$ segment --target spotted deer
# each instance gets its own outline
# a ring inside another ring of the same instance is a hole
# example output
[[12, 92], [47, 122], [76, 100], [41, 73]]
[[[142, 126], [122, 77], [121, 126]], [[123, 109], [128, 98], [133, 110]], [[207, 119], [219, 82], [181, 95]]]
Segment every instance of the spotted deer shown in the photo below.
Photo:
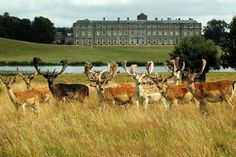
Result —
[[118, 65], [114, 62], [110, 62], [112, 63], [108, 63], [108, 68], [103, 71], [96, 71], [92, 70], [93, 66], [92, 64], [88, 63], [86, 63], [84, 69], [85, 69], [85, 73], [88, 78], [91, 82], [91, 87], [95, 87], [100, 103], [100, 105], [104, 102], [116, 104], [133, 104], [135, 101], [135, 90], [133, 86], [129, 84], [114, 84], [109, 83], [113, 78], [116, 74]]
[[171, 82], [168, 80], [173, 77], [177, 80], [179, 78], [181, 78], [182, 69], [184, 69], [184, 62], [181, 70], [177, 67], [175, 67], [179, 64], [177, 63], [179, 59], [178, 58], [176, 59], [170, 60], [172, 66], [172, 71], [169, 70], [170, 73], [171, 71], [171, 75], [165, 78], [164, 78], [160, 75], [156, 73], [155, 76], [152, 76], [151, 71], [149, 71], [150, 67], [149, 69], [150, 64], [148, 65], [147, 66], [148, 73], [147, 77], [149, 77], [155, 84], [157, 88], [161, 94], [165, 99], [168, 102], [170, 109], [174, 104], [175, 106], [182, 103], [188, 103], [193, 101], [195, 104], [196, 102], [188, 88], [187, 84], [177, 84], [177, 81]]
[[58, 76], [64, 72], [67, 66], [68, 65], [67, 60], [62, 60], [61, 63], [63, 64], [62, 68], [60, 72], [55, 72], [55, 68], [51, 74], [48, 69], [47, 73], [41, 73], [40, 68], [39, 70], [38, 64], [42, 61], [40, 60], [42, 59], [34, 57], [36, 58], [33, 58], [33, 63], [35, 68], [37, 72], [45, 78], [47, 79], [48, 85], [49, 88], [54, 98], [58, 100], [64, 100], [68, 101], [73, 100], [77, 100], [82, 103], [84, 102], [84, 98], [88, 96], [89, 94], [89, 89], [86, 85], [80, 84], [71, 84], [59, 83], [55, 84], [54, 81]]
[[123, 61], [122, 64], [123, 67], [126, 73], [130, 76], [135, 80], [135, 88], [136, 100], [136, 104], [138, 107], [140, 103], [144, 103], [145, 109], [147, 109], [148, 104], [151, 103], [159, 103], [161, 100], [165, 107], [169, 107], [167, 103], [160, 92], [157, 90], [155, 85], [150, 83], [147, 79], [146, 76], [153, 71], [154, 63], [151, 61], [147, 62], [147, 73], [143, 73], [139, 74], [137, 72], [137, 66], [136, 64], [132, 64], [130, 67], [130, 70], [127, 69], [127, 61]]
[[32, 90], [16, 92], [13, 91], [12, 86], [15, 82], [16, 81], [16, 77], [8, 77], [4, 79], [5, 78], [0, 77], [0, 78], [5, 85], [7, 89], [9, 97], [16, 110], [22, 109], [24, 115], [25, 113], [25, 109], [26, 107], [30, 107], [34, 109], [35, 113], [38, 113], [39, 111], [38, 107], [40, 99], [40, 93], [36, 90]]
[[192, 72], [188, 71], [188, 72], [184, 74], [186, 75], [189, 83], [188, 86], [189, 90], [198, 101], [199, 101], [200, 105], [200, 111], [205, 115], [209, 114], [208, 113], [207, 108], [207, 102], [220, 102], [224, 101], [231, 106], [232, 109], [234, 109], [235, 105], [232, 100], [233, 97], [236, 91], [235, 86], [236, 88], [236, 81], [232, 81], [226, 80], [214, 82], [209, 82], [197, 83], [193, 81], [200, 76], [203, 72], [205, 68], [207, 61], [204, 59], [202, 59], [202, 66], [200, 71], [198, 72]]
[[[24, 73], [20, 72], [18, 66], [17, 68], [17, 74], [22, 78], [25, 83], [26, 87], [26, 90], [29, 91], [33, 89], [31, 85], [31, 82], [35, 77], [38, 73], [37, 71], [33, 74], [22, 74]], [[37, 90], [40, 94], [41, 92], [40, 103], [43, 103], [48, 102], [51, 96], [50, 89], [49, 91], [48, 87], [44, 88], [34, 88], [34, 90]]]

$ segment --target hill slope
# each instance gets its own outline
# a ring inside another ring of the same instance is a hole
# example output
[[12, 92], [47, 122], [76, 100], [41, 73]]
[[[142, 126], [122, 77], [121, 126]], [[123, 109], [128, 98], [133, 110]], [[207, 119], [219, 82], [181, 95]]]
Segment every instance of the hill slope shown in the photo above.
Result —
[[88, 62], [86, 61], [93, 62], [100, 62], [105, 63], [113, 60], [117, 61], [126, 60], [134, 62], [143, 63], [148, 60], [152, 60], [156, 62], [162, 63], [165, 60], [169, 58], [169, 54], [172, 50], [174, 46], [98, 46], [90, 47], [86, 46], [64, 45], [42, 44], [26, 42], [8, 39], [0, 38], [0, 62], [5, 63], [13, 62], [29, 64], [34, 56], [41, 57], [45, 62], [50, 63], [58, 63], [62, 59], [68, 59], [69, 62]]

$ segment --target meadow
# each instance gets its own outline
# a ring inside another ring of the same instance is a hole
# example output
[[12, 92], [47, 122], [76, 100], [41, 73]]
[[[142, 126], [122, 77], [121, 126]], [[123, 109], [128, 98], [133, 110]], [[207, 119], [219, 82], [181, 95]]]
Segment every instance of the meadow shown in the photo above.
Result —
[[123, 60], [128, 60], [129, 62], [133, 62], [141, 64], [145, 64], [146, 60], [153, 60], [157, 64], [162, 64], [165, 60], [169, 58], [169, 53], [173, 50], [174, 46], [94, 46], [92, 47], [88, 46], [64, 45], [42, 44], [26, 42], [8, 39], [0, 38], [0, 64], [16, 64], [21, 65], [26, 64], [30, 65], [33, 57], [38, 57], [42, 58], [45, 63], [50, 64], [59, 64], [60, 60], [67, 59], [70, 63], [83, 65], [85, 61], [86, 62], [92, 62], [98, 65], [100, 64], [103, 65], [113, 60], [119, 62]]
[[[0, 156], [57, 156], [99, 156], [104, 157], [117, 156], [142, 157], [159, 156], [175, 157], [178, 156], [190, 156], [199, 157], [206, 156], [213, 157], [217, 156], [221, 157], [224, 156], [231, 157], [236, 156], [236, 110], [232, 111], [230, 107], [224, 103], [208, 104], [209, 114], [207, 118], [200, 114], [197, 106], [190, 104], [176, 106], [170, 110], [165, 109], [161, 104], [150, 104], [146, 111], [142, 105], [138, 109], [134, 104], [127, 107], [108, 104], [102, 109], [98, 109], [98, 100], [94, 89], [90, 86], [90, 96], [86, 101], [85, 106], [76, 102], [66, 103], [57, 103], [53, 100], [48, 103], [40, 104], [40, 114], [36, 115], [30, 110], [26, 110], [26, 115], [23, 116], [20, 112], [16, 112], [8, 97], [5, 86], [1, 83], [0, 92]], [[58, 77], [55, 82], [80, 83], [89, 84], [84, 74], [77, 75], [73, 74], [66, 74]], [[207, 81], [227, 80], [235, 80], [236, 73], [209, 73], [207, 76]], [[133, 84], [133, 80], [125, 74], [119, 74], [111, 81], [117, 83], [125, 82]], [[38, 75], [31, 85], [36, 88], [47, 87], [47, 81], [42, 77]], [[13, 88], [17, 91], [26, 89], [23, 82], [19, 77]], [[236, 96], [233, 101], [236, 102]], [[164, 73], [165, 76], [169, 74]]]

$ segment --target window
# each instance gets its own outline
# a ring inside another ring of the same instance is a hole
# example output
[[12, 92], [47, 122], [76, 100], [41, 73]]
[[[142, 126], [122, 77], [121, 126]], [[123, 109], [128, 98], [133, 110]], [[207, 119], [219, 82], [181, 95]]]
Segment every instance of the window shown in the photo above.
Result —
[[85, 36], [85, 32], [83, 30], [82, 32], [82, 36]]
[[158, 35], [162, 35], [162, 31], [158, 31]]
[[124, 35], [128, 35], [128, 31], [126, 29], [124, 33], [126, 34]]
[[170, 36], [173, 36], [173, 31], [170, 31]]
[[106, 33], [105, 29], [104, 31], [103, 29], [102, 34], [105, 35]]
[[193, 34], [193, 31], [190, 31], [190, 36], [194, 35]]
[[108, 35], [110, 36], [111, 35], [111, 31], [109, 29], [108, 31]]
[[199, 35], [199, 31], [196, 31], [195, 34], [198, 35]]
[[184, 36], [187, 36], [187, 31], [184, 31]]
[[149, 37], [151, 35], [151, 31], [149, 29], [147, 33], [148, 35]]
[[100, 31], [97, 31], [97, 36], [101, 35], [100, 34]]
[[115, 29], [113, 32], [113, 35], [116, 35], [117, 33]]
[[122, 35], [122, 30], [119, 30], [119, 35]]
[[164, 31], [164, 35], [167, 36], [167, 31]]
[[156, 35], [156, 31], [153, 31], [153, 35]]
[[91, 31], [88, 31], [88, 36], [91, 36], [92, 32], [91, 34]]
[[175, 35], [178, 36], [179, 34], [178, 30], [177, 32], [176, 30]]

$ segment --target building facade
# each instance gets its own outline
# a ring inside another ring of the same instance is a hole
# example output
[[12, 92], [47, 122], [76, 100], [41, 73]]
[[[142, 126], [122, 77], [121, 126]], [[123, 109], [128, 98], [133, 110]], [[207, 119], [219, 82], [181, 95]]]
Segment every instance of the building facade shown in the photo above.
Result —
[[166, 20], [155, 18], [155, 20], [149, 20], [145, 14], [142, 13], [137, 16], [137, 20], [129, 20], [129, 18], [126, 20], [120, 20], [120, 17], [116, 20], [106, 20], [104, 17], [103, 20], [97, 21], [91, 21], [87, 19], [83, 20], [79, 20], [73, 24], [73, 43], [76, 45], [173, 45], [178, 43], [183, 38], [189, 36], [197, 35], [201, 35], [201, 24], [191, 18], [187, 20], [175, 19], [177, 20], [171, 20], [171, 17]]

